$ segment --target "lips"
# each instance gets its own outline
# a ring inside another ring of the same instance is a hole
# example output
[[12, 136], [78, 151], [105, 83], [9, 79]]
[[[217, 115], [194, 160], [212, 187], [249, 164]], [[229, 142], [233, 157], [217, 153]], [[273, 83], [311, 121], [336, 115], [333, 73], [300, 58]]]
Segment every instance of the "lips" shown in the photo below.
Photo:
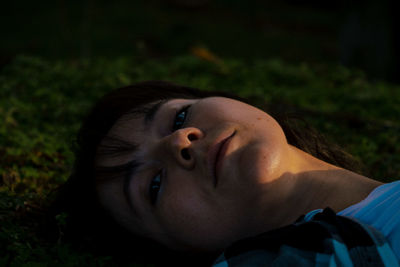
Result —
[[216, 187], [218, 183], [218, 174], [220, 169], [222, 165], [223, 159], [225, 155], [227, 149], [229, 145], [229, 142], [234, 135], [235, 135], [236, 131], [234, 131], [234, 132], [227, 136], [220, 139], [217, 139], [217, 142], [213, 145], [211, 147], [208, 154], [209, 161], [209, 168], [212, 174], [214, 181], [214, 187]]

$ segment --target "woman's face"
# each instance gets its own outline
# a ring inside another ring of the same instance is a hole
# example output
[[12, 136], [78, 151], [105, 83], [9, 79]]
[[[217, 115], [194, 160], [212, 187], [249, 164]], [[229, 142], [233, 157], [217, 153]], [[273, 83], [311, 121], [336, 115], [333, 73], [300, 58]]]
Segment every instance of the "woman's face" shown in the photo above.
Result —
[[287, 143], [282, 129], [272, 117], [257, 108], [236, 100], [220, 97], [211, 97], [202, 99], [173, 99], [160, 104], [154, 103], [158, 108], [152, 116], [127, 116], [116, 123], [109, 134], [138, 145], [138, 149], [131, 154], [118, 157], [100, 157], [96, 163], [105, 166], [114, 166], [134, 160], [141, 163], [125, 183], [122, 177], [98, 185], [99, 200], [113, 215], [122, 224], [134, 233], [151, 238], [175, 249], [185, 250], [214, 251], [220, 250], [234, 241], [253, 234], [259, 225], [258, 218], [266, 216], [259, 213], [264, 209], [263, 186], [279, 178], [286, 169], [284, 158], [287, 156]]

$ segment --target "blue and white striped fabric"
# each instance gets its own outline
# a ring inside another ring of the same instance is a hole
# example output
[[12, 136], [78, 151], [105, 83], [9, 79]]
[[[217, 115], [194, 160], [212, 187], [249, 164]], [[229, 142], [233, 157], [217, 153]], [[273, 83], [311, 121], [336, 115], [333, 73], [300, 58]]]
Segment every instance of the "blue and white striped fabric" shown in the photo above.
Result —
[[371, 192], [366, 199], [337, 213], [339, 215], [354, 218], [363, 223], [370, 225], [381, 232], [385, 236], [398, 259], [400, 262], [400, 181], [396, 181], [390, 183], [384, 184], [378, 187]]
[[383, 235], [373, 227], [350, 218], [337, 215], [329, 208], [318, 210], [307, 216], [300, 217], [294, 224], [253, 237], [238, 241], [229, 247], [218, 257], [213, 266], [218, 267], [253, 266], [374, 266], [386, 266], [395, 267], [400, 265], [392, 249]]

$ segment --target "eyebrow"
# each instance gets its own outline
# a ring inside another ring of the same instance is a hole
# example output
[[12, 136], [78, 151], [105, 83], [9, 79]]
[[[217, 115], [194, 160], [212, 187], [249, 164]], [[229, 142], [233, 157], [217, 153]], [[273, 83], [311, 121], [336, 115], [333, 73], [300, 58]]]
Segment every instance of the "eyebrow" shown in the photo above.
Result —
[[157, 113], [165, 103], [166, 103], [171, 100], [169, 99], [163, 99], [150, 106], [150, 108], [145, 111], [144, 123], [146, 127], [153, 123], [154, 119], [155, 118]]

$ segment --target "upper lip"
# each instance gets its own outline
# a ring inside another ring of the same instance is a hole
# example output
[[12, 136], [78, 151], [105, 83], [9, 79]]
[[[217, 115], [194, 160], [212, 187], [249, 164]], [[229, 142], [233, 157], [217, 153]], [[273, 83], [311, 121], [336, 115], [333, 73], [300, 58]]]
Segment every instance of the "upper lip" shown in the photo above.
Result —
[[210, 147], [209, 151], [208, 152], [208, 167], [212, 175], [213, 179], [214, 187], [216, 187], [218, 182], [217, 176], [216, 173], [216, 164], [218, 159], [217, 158], [221, 149], [226, 141], [235, 134], [235, 130], [233, 133], [226, 135], [221, 135], [223, 136], [217, 138]]

